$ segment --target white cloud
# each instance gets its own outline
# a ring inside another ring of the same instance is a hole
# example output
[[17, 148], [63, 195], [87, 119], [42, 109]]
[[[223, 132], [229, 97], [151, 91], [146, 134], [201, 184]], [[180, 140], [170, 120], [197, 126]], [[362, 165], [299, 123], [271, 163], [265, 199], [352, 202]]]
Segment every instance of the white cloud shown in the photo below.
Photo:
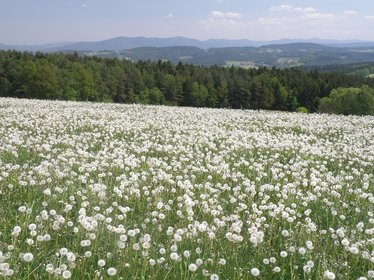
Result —
[[241, 26], [244, 24], [240, 21], [241, 15], [242, 14], [235, 12], [226, 12], [215, 10], [214, 9], [209, 15], [207, 19], [199, 21], [198, 22], [201, 26], [205, 28], [210, 29], [218, 27], [223, 28], [236, 28]]
[[80, 6], [84, 7], [88, 7], [88, 4], [83, 4]]
[[[309, 6], [305, 7], [298, 6], [294, 6], [290, 4], [282, 4], [278, 6], [271, 6], [269, 10], [274, 13], [274, 12], [279, 13], [298, 14], [302, 14], [304, 19], [323, 20], [330, 20], [335, 19], [340, 16], [330, 13], [324, 13], [319, 11], [315, 8]], [[351, 10], [347, 10], [343, 12], [344, 17], [345, 16], [351, 16], [356, 15], [359, 13], [357, 11]]]
[[351, 15], [356, 15], [359, 13], [357, 11], [351, 10], [346, 10], [348, 11], [344, 11], [343, 14], [346, 15], [350, 16]]
[[362, 16], [354, 16], [360, 14], [352, 9], [334, 13], [329, 11], [317, 9], [311, 6], [307, 6], [286, 4], [276, 6], [269, 6], [267, 13], [256, 18], [249, 18], [244, 15], [237, 12], [229, 12], [218, 9], [211, 12], [205, 19], [198, 22], [201, 27], [209, 30], [210, 34], [215, 34], [216, 37], [234, 37], [238, 38], [243, 37], [250, 38], [254, 40], [267, 40], [277, 38], [313, 38], [317, 37], [324, 38], [337, 39], [359, 37], [363, 37], [366, 31], [359, 27], [364, 25], [365, 21], [374, 20], [374, 15]]
[[215, 18], [226, 18], [224, 19], [233, 18], [239, 18], [241, 16], [240, 13], [228, 12], [225, 13], [225, 12], [215, 10], [211, 12], [210, 17]]
[[320, 13], [317, 12], [313, 13], [305, 13], [307, 14], [303, 15], [303, 18], [313, 20], [332, 20], [337, 18], [337, 16], [333, 14], [327, 13]]
[[318, 11], [315, 8], [311, 7], [301, 7], [293, 6], [289, 4], [283, 4], [279, 6], [272, 6], [270, 7], [270, 11], [275, 12], [291, 12], [308, 13], [313, 13]]
[[164, 17], [168, 18], [173, 18], [175, 16], [171, 13], [170, 13]]
[[[258, 22], [264, 24], [283, 24], [288, 22], [292, 22], [296, 24], [303, 23], [310, 21], [318, 21], [335, 20], [340, 16], [330, 13], [325, 13], [321, 12], [314, 8], [309, 6], [304, 7], [298, 6], [294, 6], [290, 4], [283, 4], [278, 6], [271, 6], [269, 10], [271, 12], [271, 16], [258, 19]], [[351, 14], [355, 11], [346, 11]], [[287, 17], [283, 16], [278, 15], [287, 15]]]

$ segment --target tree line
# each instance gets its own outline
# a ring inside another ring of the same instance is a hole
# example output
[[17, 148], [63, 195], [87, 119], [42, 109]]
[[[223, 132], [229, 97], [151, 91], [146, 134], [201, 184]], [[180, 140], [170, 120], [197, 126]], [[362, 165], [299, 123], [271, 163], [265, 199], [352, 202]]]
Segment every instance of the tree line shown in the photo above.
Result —
[[316, 112], [320, 106], [321, 99], [329, 97], [331, 90], [339, 88], [360, 88], [365, 84], [370, 92], [374, 87], [374, 80], [358, 76], [334, 72], [325, 73], [315, 70], [307, 71], [295, 68], [285, 69], [268, 68], [244, 69], [232, 67], [228, 68], [217, 66], [204, 67], [180, 63], [175, 65], [167, 61], [140, 61], [135, 63], [125, 60], [80, 56], [76, 53], [69, 54], [55, 53], [51, 54], [10, 51], [0, 51], [0, 96], [9, 97], [88, 101], [127, 103], [160, 104], [182, 106], [239, 108], [246, 109], [264, 109], [294, 111], [303, 106], [310, 112]]

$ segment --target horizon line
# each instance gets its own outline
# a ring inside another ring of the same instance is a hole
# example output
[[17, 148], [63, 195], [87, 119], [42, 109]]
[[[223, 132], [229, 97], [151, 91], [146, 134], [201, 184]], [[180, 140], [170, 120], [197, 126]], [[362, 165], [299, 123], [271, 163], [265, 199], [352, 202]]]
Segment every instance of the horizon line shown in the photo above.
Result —
[[53, 41], [41, 43], [9, 43], [0, 41], [0, 45], [15, 46], [40, 46], [52, 44], [64, 44], [87, 43], [100, 42], [110, 40], [122, 38], [133, 39], [138, 39], [142, 38], [147, 39], [170, 39], [179, 38], [199, 41], [200, 42], [205, 42], [214, 40], [235, 41], [247, 41], [255, 43], [258, 42], [264, 42], [287, 41], [314, 41], [318, 40], [323, 41], [327, 41], [347, 43], [374, 43], [374, 39], [362, 40], [364, 39], [342, 39], [322, 38], [318, 37], [306, 38], [289, 38], [285, 37], [276, 39], [262, 40], [256, 40], [245, 38], [232, 39], [226, 38], [219, 38], [199, 39], [191, 37], [181, 36], [175, 35], [177, 36], [156, 37], [158, 36], [141, 36], [143, 35], [136, 36], [132, 36], [118, 35], [120, 36], [109, 37], [109, 38], [93, 40], [71, 41], [67, 40], [63, 41]]

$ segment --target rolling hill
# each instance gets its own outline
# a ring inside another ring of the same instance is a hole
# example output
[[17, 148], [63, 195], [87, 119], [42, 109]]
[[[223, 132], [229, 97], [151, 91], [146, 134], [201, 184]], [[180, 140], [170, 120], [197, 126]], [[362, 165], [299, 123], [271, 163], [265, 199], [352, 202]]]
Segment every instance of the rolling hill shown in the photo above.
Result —
[[263, 66], [270, 67], [284, 67], [327, 65], [339, 65], [363, 62], [374, 62], [374, 48], [340, 48], [311, 43], [293, 43], [291, 44], [267, 45], [259, 47], [236, 47], [218, 48], [202, 49], [195, 47], [144, 47], [136, 48], [120, 51], [115, 51], [81, 52], [82, 55], [126, 59], [134, 61], [143, 60], [167, 60], [173, 63], [181, 62], [198, 65], [214, 65], [237, 66], [247, 68]]
[[176, 63], [181, 62], [199, 65], [214, 65], [235, 66], [247, 68], [263, 66], [270, 67], [282, 67], [339, 65], [374, 61], [374, 42], [321, 40], [323, 39], [300, 40], [286, 39], [269, 42], [263, 42], [247, 40], [236, 40], [214, 39], [203, 41], [182, 37], [160, 38], [134, 37], [117, 37], [111, 39], [94, 42], [61, 43], [31, 46], [13, 46], [0, 44], [0, 49], [13, 49], [22, 51], [63, 52], [77, 52], [82, 55], [126, 59], [134, 61], [143, 60], [166, 60]]

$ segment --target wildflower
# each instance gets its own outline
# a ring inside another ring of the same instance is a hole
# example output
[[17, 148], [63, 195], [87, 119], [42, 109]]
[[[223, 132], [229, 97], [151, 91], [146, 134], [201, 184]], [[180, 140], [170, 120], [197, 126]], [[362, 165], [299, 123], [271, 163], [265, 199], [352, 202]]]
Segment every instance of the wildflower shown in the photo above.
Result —
[[97, 266], [104, 267], [106, 263], [105, 260], [101, 259], [97, 261], [99, 262], [97, 264], [99, 265]]
[[353, 246], [349, 248], [349, 251], [353, 254], [358, 254], [359, 252], [358, 248], [354, 246]]
[[72, 275], [70, 271], [68, 270], [64, 270], [61, 275], [63, 279], [67, 279], [71, 278], [71, 274]]
[[197, 259], [196, 260], [196, 264], [197, 266], [201, 266], [203, 264], [203, 260], [199, 258]]
[[179, 259], [179, 255], [175, 252], [172, 252], [170, 255], [171, 260], [176, 261], [180, 260]]
[[61, 248], [59, 252], [61, 256], [64, 256], [68, 253], [68, 249], [66, 248]]
[[288, 237], [289, 235], [289, 231], [287, 230], [282, 230], [281, 234], [285, 237]]
[[251, 270], [251, 274], [255, 277], [259, 276], [260, 274], [260, 273], [259, 269], [255, 268], [252, 268]]
[[92, 252], [90, 251], [86, 251], [84, 255], [86, 255], [84, 256], [88, 258], [92, 256]]
[[76, 257], [74, 253], [70, 252], [66, 254], [66, 257], [68, 261], [73, 262], [76, 260]]
[[210, 276], [210, 280], [219, 280], [219, 276], [216, 274], [211, 274]]
[[30, 262], [32, 261], [34, 257], [32, 253], [25, 253], [23, 256], [23, 260], [26, 262]]
[[111, 268], [108, 268], [107, 273], [109, 276], [115, 276], [117, 274], [117, 270], [113, 267], [109, 267]]
[[190, 263], [188, 267], [191, 272], [195, 272], [197, 269], [197, 265], [192, 263], [191, 265]]
[[311, 271], [311, 267], [308, 265], [304, 265], [303, 268], [304, 273], [310, 273]]
[[334, 280], [335, 278], [335, 274], [332, 272], [327, 270], [327, 271], [324, 272], [323, 276], [325, 279]]

